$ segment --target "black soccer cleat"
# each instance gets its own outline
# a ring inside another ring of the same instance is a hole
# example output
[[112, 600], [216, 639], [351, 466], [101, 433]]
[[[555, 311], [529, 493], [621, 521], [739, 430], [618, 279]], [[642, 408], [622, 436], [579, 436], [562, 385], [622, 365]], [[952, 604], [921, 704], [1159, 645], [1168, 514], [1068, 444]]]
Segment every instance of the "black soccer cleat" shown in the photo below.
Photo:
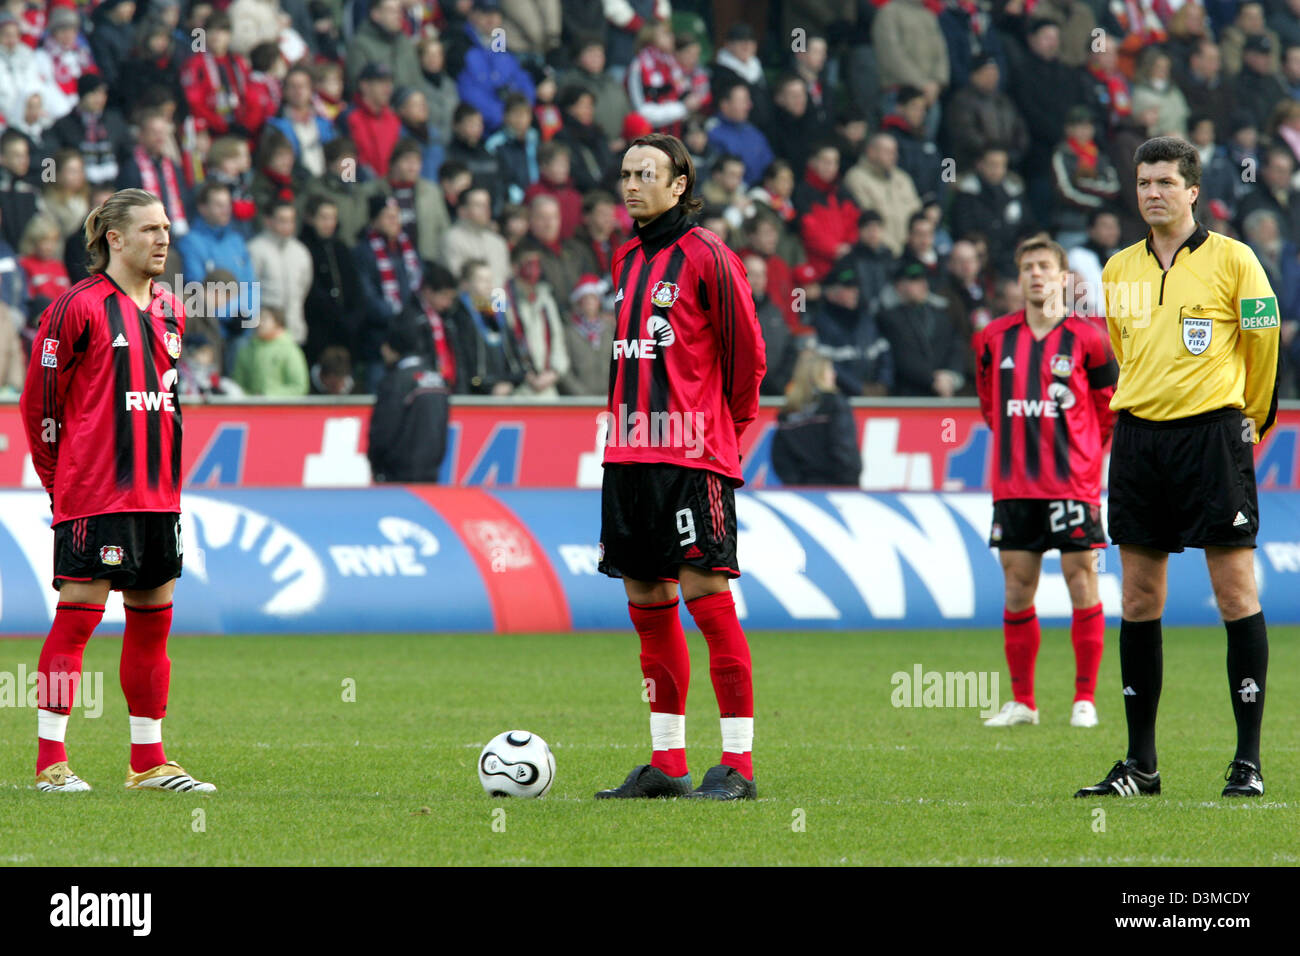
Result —
[[1259, 768], [1252, 763], [1244, 760], [1234, 759], [1225, 774], [1226, 784], [1222, 793], [1222, 797], [1255, 797], [1264, 795], [1264, 786]]
[[1128, 797], [1140, 795], [1158, 795], [1161, 791], [1161, 786], [1159, 772], [1146, 773], [1138, 770], [1132, 760], [1118, 761], [1106, 777], [1096, 785], [1080, 789], [1073, 796], [1077, 798], [1083, 798], [1103, 796], [1117, 796]]
[[650, 765], [641, 765], [634, 768], [629, 774], [624, 783], [616, 788], [601, 790], [594, 795], [596, 799], [666, 798], [690, 795], [692, 786], [689, 773], [679, 777], [670, 777], [661, 770]]
[[718, 765], [711, 768], [706, 774], [700, 786], [686, 795], [691, 798], [719, 800], [749, 800], [758, 799], [755, 781], [746, 778], [735, 768], [724, 765]]

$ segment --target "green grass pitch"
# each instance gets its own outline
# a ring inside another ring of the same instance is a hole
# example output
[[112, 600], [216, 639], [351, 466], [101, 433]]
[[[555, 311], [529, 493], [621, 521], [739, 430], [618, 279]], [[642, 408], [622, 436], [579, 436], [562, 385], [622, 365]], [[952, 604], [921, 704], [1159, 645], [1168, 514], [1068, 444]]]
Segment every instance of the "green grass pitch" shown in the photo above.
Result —
[[[681, 864], [744, 865], [1296, 865], [1300, 799], [1298, 628], [1273, 628], [1263, 769], [1268, 792], [1262, 801], [1227, 802], [1218, 797], [1234, 741], [1221, 629], [1167, 629], [1159, 739], [1164, 795], [1144, 799], [1074, 801], [1072, 791], [1100, 779], [1126, 748], [1115, 627], [1109, 628], [1102, 668], [1098, 729], [1068, 727], [1073, 661], [1066, 629], [1045, 628], [1037, 673], [1041, 726], [985, 730], [975, 709], [894, 708], [890, 676], [919, 664], [927, 671], [1003, 670], [1001, 634], [993, 631], [922, 631], [816, 634], [754, 632], [757, 803], [595, 802], [591, 796], [649, 758], [647, 708], [642, 702], [636, 638], [626, 634], [173, 638], [173, 680], [166, 734], [169, 756], [220, 788], [214, 796], [124, 793], [128, 723], [116, 676], [120, 639], [93, 638], [84, 665], [103, 674], [105, 712], [95, 720], [76, 712], [68, 729], [72, 767], [97, 788], [88, 794], [44, 795], [33, 790], [35, 712], [27, 707], [0, 707], [0, 862], [10, 865], [648, 865]], [[479, 750], [492, 735], [517, 727], [540, 733], [552, 746], [559, 770], [551, 794], [533, 802], [492, 799], [482, 791], [474, 769]], [[688, 753], [696, 780], [718, 758], [719, 734], [703, 639], [693, 633]], [[37, 640], [0, 641], [0, 674], [36, 667]]]

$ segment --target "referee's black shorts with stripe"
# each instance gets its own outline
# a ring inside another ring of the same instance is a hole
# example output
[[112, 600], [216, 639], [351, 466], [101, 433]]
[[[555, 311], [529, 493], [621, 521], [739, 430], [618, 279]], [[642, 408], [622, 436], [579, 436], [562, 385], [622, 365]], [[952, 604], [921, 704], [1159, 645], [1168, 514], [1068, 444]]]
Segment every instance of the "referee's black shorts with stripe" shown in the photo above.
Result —
[[1252, 442], [1241, 409], [1225, 408], [1191, 417], [1166, 421], [1149, 421], [1120, 410], [1114, 427], [1109, 472], [1109, 532], [1114, 544], [1140, 545], [1171, 553], [1210, 546], [1254, 547], [1258, 526], [1258, 508]]
[[608, 576], [644, 581], [677, 581], [682, 564], [738, 577], [734, 489], [728, 480], [708, 470], [665, 464], [609, 464], [604, 467], [599, 570]]
[[181, 576], [183, 559], [180, 519], [179, 514], [162, 512], [125, 512], [103, 514], [64, 521], [54, 526], [55, 542], [53, 587], [57, 590], [67, 581], [87, 582], [100, 579], [109, 579], [113, 590], [151, 590]]

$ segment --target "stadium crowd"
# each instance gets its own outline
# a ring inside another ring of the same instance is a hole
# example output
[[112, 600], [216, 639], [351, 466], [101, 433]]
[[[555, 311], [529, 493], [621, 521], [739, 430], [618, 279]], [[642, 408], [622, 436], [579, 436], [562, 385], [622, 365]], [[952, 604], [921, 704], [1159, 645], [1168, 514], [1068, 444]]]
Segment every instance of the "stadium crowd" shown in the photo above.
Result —
[[705, 208], [699, 220], [743, 256], [769, 351], [764, 394], [784, 395], [803, 347], [816, 344], [835, 372], [807, 376], [849, 396], [974, 395], [971, 333], [1021, 304], [1011, 252], [1023, 236], [1047, 230], [1070, 251], [1076, 312], [1099, 317], [1101, 264], [1146, 231], [1135, 204], [1133, 150], [1151, 135], [1180, 134], [1197, 146], [1205, 169], [1197, 215], [1211, 229], [1246, 240], [1269, 273], [1283, 315], [1283, 397], [1295, 396], [1300, 350], [1300, 0], [803, 0], [86, 0], [3, 0], [0, 17], [0, 390], [19, 390], [40, 312], [86, 272], [80, 231], [86, 212], [116, 188], [141, 187], [161, 197], [174, 227], [167, 279], [189, 310], [182, 384], [186, 394], [373, 393], [383, 375], [387, 342], [409, 341], [457, 394], [604, 396], [613, 334], [609, 262], [632, 225], [616, 194], [622, 152], [636, 137], [655, 130], [678, 134], [692, 151]]

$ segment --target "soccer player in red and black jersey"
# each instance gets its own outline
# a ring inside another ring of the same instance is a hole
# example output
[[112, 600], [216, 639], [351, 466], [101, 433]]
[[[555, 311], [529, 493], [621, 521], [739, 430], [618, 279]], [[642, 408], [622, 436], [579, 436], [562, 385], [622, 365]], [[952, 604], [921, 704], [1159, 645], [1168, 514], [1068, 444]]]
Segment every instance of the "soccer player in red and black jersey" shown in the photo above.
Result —
[[995, 727], [1040, 722], [1032, 685], [1041, 632], [1034, 605], [1043, 551], [1058, 549], [1073, 609], [1071, 636], [1076, 662], [1076, 683], [1071, 725], [1081, 727], [1096, 726], [1095, 687], [1103, 648], [1104, 626], [1094, 551], [1107, 546], [1099, 508], [1100, 470], [1114, 420], [1109, 405], [1119, 373], [1106, 334], [1088, 320], [1064, 313], [1062, 293], [1068, 258], [1061, 246], [1042, 235], [1024, 240], [1014, 252], [1025, 309], [996, 319], [974, 335], [978, 393], [983, 415], [993, 433], [993, 521], [990, 545], [999, 548], [1005, 583], [1004, 639], [1014, 698], [984, 724]]
[[[634, 769], [621, 786], [597, 793], [597, 799], [686, 796], [725, 800], [756, 798], [752, 761], [753, 705], [751, 655], [728, 584], [738, 574], [734, 488], [742, 484], [738, 441], [757, 413], [759, 388], [766, 367], [765, 350], [749, 284], [740, 260], [716, 235], [691, 223], [701, 204], [693, 195], [695, 171], [685, 144], [671, 135], [651, 134], [633, 141], [620, 168], [623, 199], [635, 224], [634, 237], [616, 252], [612, 267], [617, 317], [611, 368], [602, 504], [601, 571], [624, 580], [631, 618], [641, 641], [641, 663], [651, 710], [652, 760]], [[709, 648], [711, 677], [721, 716], [722, 757], [693, 791], [685, 755], [685, 705], [689, 680], [689, 657], [678, 609], [678, 587]]]
[[117, 191], [88, 215], [84, 229], [91, 275], [56, 300], [42, 316], [20, 405], [35, 469], [51, 499], [55, 542], [53, 587], [60, 592], [54, 622], [39, 657], [37, 789], [44, 792], [72, 792], [92, 789], [69, 769], [64, 740], [86, 643], [101, 619], [110, 589], [122, 591], [127, 616], [119, 673], [129, 712], [131, 744], [126, 788], [210, 792], [216, 787], [196, 780], [164, 755], [161, 726], [171, 678], [166, 646], [172, 618], [172, 593], [182, 566], [180, 507], [181, 416], [176, 385], [185, 318], [181, 303], [152, 280], [164, 271], [171, 225], [159, 199], [141, 189]]

